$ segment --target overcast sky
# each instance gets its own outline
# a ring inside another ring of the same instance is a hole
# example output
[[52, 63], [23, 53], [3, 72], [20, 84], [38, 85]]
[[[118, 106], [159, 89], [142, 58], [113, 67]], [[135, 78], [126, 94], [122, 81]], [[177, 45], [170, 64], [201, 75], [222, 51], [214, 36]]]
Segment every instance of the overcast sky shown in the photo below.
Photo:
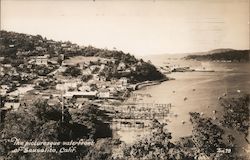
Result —
[[249, 49], [249, 0], [150, 0], [96, 0], [95, 1], [81, 0], [1, 0], [1, 29], [31, 34], [39, 34], [50, 39], [59, 40], [69, 40], [80, 45], [91, 45], [102, 48], [106, 47], [110, 49], [114, 47], [120, 50], [134, 54], [141, 55], [171, 53], [181, 53], [203, 51], [219, 48]]

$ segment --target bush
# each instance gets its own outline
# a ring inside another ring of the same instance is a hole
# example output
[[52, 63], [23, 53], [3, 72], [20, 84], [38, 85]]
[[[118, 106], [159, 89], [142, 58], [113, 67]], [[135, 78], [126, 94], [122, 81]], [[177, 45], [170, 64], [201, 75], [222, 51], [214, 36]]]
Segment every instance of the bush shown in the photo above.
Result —
[[72, 67], [68, 67], [65, 71], [64, 73], [63, 71], [63, 75], [66, 76], [78, 77], [79, 76], [82, 74], [81, 69], [78, 68], [74, 66], [70, 66]]

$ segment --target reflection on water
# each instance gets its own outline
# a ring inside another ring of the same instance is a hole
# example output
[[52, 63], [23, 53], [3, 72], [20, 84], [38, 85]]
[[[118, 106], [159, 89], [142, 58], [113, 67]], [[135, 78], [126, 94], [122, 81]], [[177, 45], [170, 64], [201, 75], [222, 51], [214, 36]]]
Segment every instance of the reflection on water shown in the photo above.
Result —
[[[220, 116], [223, 108], [218, 103], [218, 97], [227, 92], [239, 90], [250, 93], [250, 63], [216, 63], [210, 62], [203, 63], [191, 61], [176, 60], [168, 62], [168, 64], [179, 64], [183, 66], [189, 66], [195, 68], [204, 67], [215, 70], [215, 72], [194, 72], [172, 73], [167, 76], [175, 78], [175, 80], [167, 81], [159, 85], [151, 86], [134, 92], [140, 94], [150, 94], [152, 97], [143, 98], [139, 101], [142, 103], [163, 103], [167, 104], [170, 103], [174, 106], [171, 109], [172, 115], [169, 115], [166, 119], [169, 131], [172, 132], [173, 139], [176, 140], [180, 137], [191, 135], [192, 126], [189, 120], [189, 112], [199, 112], [206, 116], [214, 118]], [[121, 131], [117, 132], [121, 139], [128, 143], [138, 139], [138, 136], [146, 134], [147, 130], [144, 132], [140, 130], [132, 132], [128, 130], [126, 131]], [[161, 62], [152, 60], [153, 63], [164, 65], [164, 61]], [[131, 102], [131, 99], [127, 100]], [[215, 115], [215, 110], [217, 111]]]

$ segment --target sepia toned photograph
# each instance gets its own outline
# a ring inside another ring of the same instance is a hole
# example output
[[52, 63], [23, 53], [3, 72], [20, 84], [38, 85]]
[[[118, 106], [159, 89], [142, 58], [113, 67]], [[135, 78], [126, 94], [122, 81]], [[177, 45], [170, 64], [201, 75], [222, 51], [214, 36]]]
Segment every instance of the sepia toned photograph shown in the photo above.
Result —
[[249, 115], [250, 111], [250, 0], [0, 0], [0, 160], [250, 160], [250, 155]]

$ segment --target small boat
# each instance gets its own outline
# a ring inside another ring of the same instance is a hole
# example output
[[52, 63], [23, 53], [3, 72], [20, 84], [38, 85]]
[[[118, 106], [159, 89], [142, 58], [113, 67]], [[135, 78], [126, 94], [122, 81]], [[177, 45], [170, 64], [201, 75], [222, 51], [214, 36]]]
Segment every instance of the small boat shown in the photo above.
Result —
[[194, 71], [199, 72], [216, 72], [213, 70], [203, 70], [197, 69]]

